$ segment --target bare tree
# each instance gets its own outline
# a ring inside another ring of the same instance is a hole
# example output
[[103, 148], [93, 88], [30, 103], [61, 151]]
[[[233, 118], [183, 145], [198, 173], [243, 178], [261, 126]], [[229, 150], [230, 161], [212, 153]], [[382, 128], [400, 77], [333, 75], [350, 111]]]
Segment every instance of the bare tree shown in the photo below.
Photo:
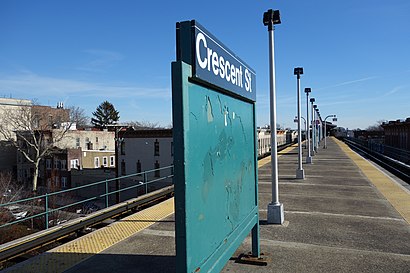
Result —
[[132, 126], [135, 130], [139, 130], [156, 129], [162, 129], [164, 128], [160, 126], [158, 122], [140, 121], [131, 121], [125, 124]]
[[2, 204], [12, 202], [22, 198], [24, 195], [24, 189], [23, 185], [19, 185], [12, 175], [11, 172], [0, 172], [0, 204]]
[[381, 125], [386, 121], [384, 120], [380, 120], [376, 122], [377, 123], [373, 125], [366, 128], [365, 130], [368, 131], [382, 131], [384, 130], [382, 126]]
[[90, 125], [89, 120], [90, 122], [90, 117], [89, 117], [85, 114], [85, 110], [78, 107], [73, 106], [68, 110], [70, 110], [71, 120], [75, 123], [77, 127], [85, 127]]
[[62, 107], [56, 108], [52, 108], [47, 106], [34, 105], [30, 106], [22, 106], [12, 111], [4, 110], [0, 118], [0, 134], [5, 139], [15, 146], [28, 163], [32, 166], [34, 170], [32, 176], [32, 188], [33, 192], [37, 191], [38, 178], [40, 161], [49, 154], [59, 141], [61, 141], [66, 133], [72, 125], [78, 113], [74, 112], [79, 108], [71, 108], [74, 110], [64, 109]]

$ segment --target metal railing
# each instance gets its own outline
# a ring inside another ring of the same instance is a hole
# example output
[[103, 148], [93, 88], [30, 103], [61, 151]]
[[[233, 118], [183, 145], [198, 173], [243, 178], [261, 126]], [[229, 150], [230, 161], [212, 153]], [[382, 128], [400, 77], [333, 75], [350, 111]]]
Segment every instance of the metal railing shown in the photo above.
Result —
[[373, 139], [367, 140], [359, 139], [350, 137], [346, 139], [359, 144], [363, 146], [368, 148], [370, 151], [382, 154], [393, 159], [397, 160], [406, 164], [410, 164], [410, 151], [408, 151], [394, 147], [386, 145], [377, 141], [371, 140]]
[[[112, 178], [76, 187], [27, 198], [18, 200], [12, 202], [0, 204], [0, 210], [6, 211], [18, 207], [27, 210], [31, 209], [33, 215], [24, 216], [22, 215], [15, 217], [15, 220], [0, 225], [0, 229], [9, 226], [44, 216], [44, 225], [45, 229], [48, 229], [53, 220], [50, 220], [50, 215], [57, 212], [71, 213], [73, 215], [77, 215], [78, 213], [69, 212], [69, 209], [74, 209], [81, 205], [98, 200], [104, 202], [106, 208], [110, 206], [109, 197], [118, 193], [140, 188], [144, 188], [144, 194], [148, 194], [149, 186], [161, 181], [167, 182], [172, 185], [173, 171], [173, 165], [164, 167], [123, 176], [116, 178]], [[77, 191], [86, 189], [91, 192], [93, 187], [101, 186], [105, 189], [103, 193], [97, 193], [97, 194], [79, 201], [70, 202], [61, 206], [50, 207], [50, 202], [51, 198], [58, 198], [63, 199], [66, 195], [74, 193]], [[109, 186], [110, 182], [116, 182], [119, 180], [126, 181], [132, 185], [116, 190], [110, 191]], [[131, 198], [139, 196], [136, 190], [136, 194], [130, 197]], [[34, 213], [35, 210], [40, 210], [41, 208], [42, 212]], [[138, 179], [132, 179], [135, 177], [142, 177], [142, 180]], [[44, 206], [35, 205], [44, 202]], [[165, 171], [166, 175], [160, 176], [159, 173], [164, 173]], [[80, 217], [81, 213], [77, 216]]]

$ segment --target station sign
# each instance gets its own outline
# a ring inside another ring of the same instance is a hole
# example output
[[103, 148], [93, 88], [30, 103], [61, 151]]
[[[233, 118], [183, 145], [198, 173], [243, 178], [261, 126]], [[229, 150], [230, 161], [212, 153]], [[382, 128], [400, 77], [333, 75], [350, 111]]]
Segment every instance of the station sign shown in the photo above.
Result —
[[256, 124], [256, 79], [255, 72], [211, 34], [195, 21], [177, 22], [177, 61], [172, 63], [172, 93], [174, 164], [174, 172], [176, 251], [176, 269], [177, 273], [200, 272], [220, 272], [239, 246], [250, 233], [252, 237], [252, 256], [260, 257], [259, 231], [258, 184]]
[[[251, 68], [209, 32], [197, 22], [193, 20], [189, 22], [190, 26], [190, 56], [183, 60], [187, 63], [192, 65], [192, 76], [197, 79], [211, 84], [244, 98], [256, 101], [256, 75], [253, 69]], [[179, 24], [176, 28], [180, 28]]]

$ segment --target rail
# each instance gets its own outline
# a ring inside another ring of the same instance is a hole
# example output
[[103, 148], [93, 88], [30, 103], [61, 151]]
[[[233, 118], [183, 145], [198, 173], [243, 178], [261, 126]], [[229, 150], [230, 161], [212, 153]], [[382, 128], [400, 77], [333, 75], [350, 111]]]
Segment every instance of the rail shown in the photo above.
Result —
[[0, 262], [6, 261], [19, 256], [32, 250], [58, 240], [85, 228], [99, 223], [105, 220], [122, 214], [131, 210], [137, 209], [150, 203], [157, 202], [167, 198], [173, 194], [173, 186], [169, 186], [121, 203], [93, 213], [84, 217], [74, 219], [60, 225], [29, 235], [7, 243], [0, 245]]
[[388, 170], [402, 179], [408, 183], [410, 183], [410, 166], [402, 162], [375, 151], [374, 149], [371, 149], [357, 141], [353, 141], [353, 140], [349, 138], [345, 138], [344, 141], [347, 144], [352, 148], [359, 151], [364, 154], [364, 155], [384, 168]]
[[[72, 208], [76, 208], [80, 205], [103, 199], [105, 204], [105, 208], [109, 208], [109, 197], [115, 194], [139, 188], [144, 188], [146, 193], [148, 193], [148, 188], [151, 184], [173, 178], [173, 165], [164, 167], [114, 178], [106, 179], [102, 181], [95, 182], [80, 186], [64, 190], [48, 193], [41, 195], [0, 204], [0, 209], [3, 209], [3, 213], [9, 209], [15, 218], [15, 221], [10, 221], [0, 225], [0, 229], [16, 224], [40, 217], [44, 217], [44, 226], [47, 230], [53, 222], [51, 222], [50, 217], [53, 213], [60, 212], [69, 213], [68, 209]], [[88, 190], [93, 187], [97, 187], [101, 185], [105, 189], [103, 193], [98, 193], [95, 195], [79, 201], [71, 202], [61, 206], [50, 208], [50, 201], [52, 198], [57, 199], [57, 198], [64, 199], [64, 195], [86, 189]], [[135, 180], [136, 183], [127, 187], [121, 188], [118, 190], [109, 191], [109, 184], [118, 180], [128, 180], [135, 177], [143, 177], [142, 181]], [[23, 215], [24, 210], [32, 210], [33, 215]], [[16, 213], [13, 214], [12, 210], [20, 207], [20, 214]], [[156, 174], [161, 173], [165, 171], [167, 175], [160, 177]], [[43, 209], [43, 211], [36, 213], [33, 211]], [[148, 179], [152, 173], [153, 175], [153, 179]], [[37, 206], [42, 203], [45, 204], [42, 206]], [[22, 205], [24, 204], [31, 204], [29, 205]]]

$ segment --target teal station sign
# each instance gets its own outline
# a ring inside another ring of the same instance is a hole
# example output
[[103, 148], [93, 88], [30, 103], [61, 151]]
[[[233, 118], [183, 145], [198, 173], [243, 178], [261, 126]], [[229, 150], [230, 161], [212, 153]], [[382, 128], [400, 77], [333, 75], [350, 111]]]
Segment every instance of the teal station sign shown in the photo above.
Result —
[[173, 112], [174, 166], [177, 272], [219, 272], [250, 232], [252, 236], [252, 254], [259, 257], [259, 226], [257, 176], [256, 123], [255, 115], [256, 81], [255, 72], [204, 28], [195, 21], [177, 23], [177, 61], [172, 63], [172, 90]]

